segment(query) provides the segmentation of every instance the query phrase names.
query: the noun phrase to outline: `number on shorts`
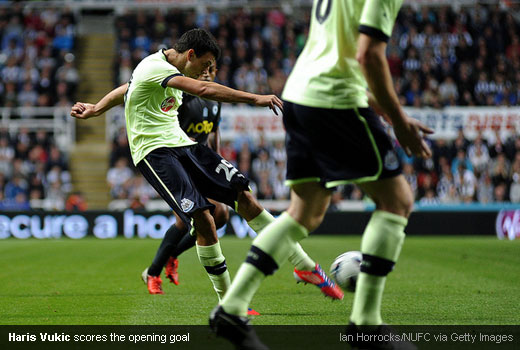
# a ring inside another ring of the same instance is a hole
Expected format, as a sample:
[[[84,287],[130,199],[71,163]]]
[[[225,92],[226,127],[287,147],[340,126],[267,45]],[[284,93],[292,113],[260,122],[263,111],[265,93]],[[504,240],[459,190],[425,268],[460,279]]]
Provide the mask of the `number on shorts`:
[[[223,158],[220,163],[215,170],[218,175],[222,169],[223,170],[225,174],[227,181],[230,182],[232,178],[238,171],[233,165]],[[238,174],[238,176],[245,177],[241,174]]]

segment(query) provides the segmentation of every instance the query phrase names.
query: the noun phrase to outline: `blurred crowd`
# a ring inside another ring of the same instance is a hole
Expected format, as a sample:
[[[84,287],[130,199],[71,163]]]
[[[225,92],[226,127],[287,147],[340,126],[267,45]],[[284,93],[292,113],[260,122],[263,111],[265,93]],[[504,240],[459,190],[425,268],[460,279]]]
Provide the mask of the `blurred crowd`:
[[[70,105],[79,80],[79,75],[74,63],[75,59],[73,52],[75,41],[75,20],[73,14],[67,10],[50,8],[40,9],[31,9],[15,2],[11,7],[0,7],[0,102],[3,107],[46,107],[55,106],[66,107]]]
[[[412,188],[416,201],[422,204],[457,204],[477,202],[481,203],[520,202],[520,137],[514,136],[503,138],[497,131],[492,137],[484,138],[480,132],[474,140],[470,141],[465,137],[463,130],[459,130],[458,137],[452,141],[441,139],[428,141],[433,152],[433,158],[426,160],[407,156],[396,142],[396,148],[403,167],[403,173]],[[262,137],[256,142],[244,134],[233,141],[227,140],[222,142],[221,154],[251,180],[251,187],[255,195],[260,199],[289,199],[289,188],[284,185],[286,168],[286,154],[283,140],[271,142]],[[154,190],[133,167],[128,149],[128,143],[123,128],[114,140],[111,161],[111,168],[106,177],[112,189],[112,196],[116,199],[130,199],[133,208],[143,208],[149,200],[159,198]],[[335,204],[342,200],[365,200],[365,194],[355,185],[339,186],[333,196],[331,210],[336,209]]]
[[[507,202],[520,203],[520,139],[513,130],[513,136],[504,139],[497,131],[491,137],[485,138],[480,132],[474,140],[470,141],[465,137],[463,130],[459,130],[457,138],[450,142],[441,139],[430,142],[433,153],[432,159],[424,160],[409,157],[398,147],[403,164],[403,174],[413,189],[417,202],[425,204],[452,203],[469,203],[473,202],[486,203],[496,203]]]
[[[25,7],[20,3],[13,3],[10,7],[0,7],[0,103],[2,107],[67,107],[71,105],[72,98],[79,80],[79,74],[74,65],[75,18],[68,10],[48,8],[35,10]],[[81,194],[73,193],[67,159],[63,152],[57,147],[53,135],[42,129],[30,129],[22,128],[15,132],[2,125],[0,129],[0,210],[25,210],[30,209],[69,210],[85,210],[86,206]]]
[[[515,18],[515,12],[500,7],[477,4],[471,7],[454,10],[451,6],[429,8],[424,6],[416,10],[407,6],[400,12],[387,52],[389,63],[399,97],[403,105],[421,107],[518,105],[520,96],[520,59],[519,18]],[[189,12],[173,9],[166,11],[130,11],[117,18],[118,52],[114,66],[115,85],[123,84],[129,80],[134,67],[141,59],[163,47],[171,47],[181,34],[194,27],[205,27],[213,33],[222,49],[222,56],[218,64],[217,82],[236,88],[258,93],[274,93],[280,95],[287,77],[304,45],[308,31],[309,13],[308,9],[288,14],[279,9],[257,9],[222,11],[196,11]],[[503,140],[497,132],[492,138],[486,139],[481,135],[469,142],[461,129],[455,141],[438,140],[430,142],[434,155],[433,159],[425,161],[407,157],[398,147],[405,177],[411,185],[417,201],[423,203],[520,202],[520,139],[515,135]],[[252,180],[252,188],[260,199],[287,199],[290,191],[284,185],[286,157],[283,142],[268,142],[262,137],[254,143],[246,134],[235,140],[223,142],[221,154]],[[157,195],[133,169],[123,129],[114,139],[110,171],[107,178],[114,198],[129,198],[137,207]],[[343,199],[363,200],[364,194],[357,186],[341,186],[333,196],[333,204]]]
[[[396,89],[403,105],[422,107],[427,106],[437,108],[454,105],[466,106],[481,105],[518,105],[520,96],[520,33],[519,18],[515,18],[515,11],[500,7],[477,4],[455,10],[450,6],[432,7],[424,6],[417,10],[405,6],[399,14],[388,49],[388,58]],[[218,64],[217,82],[235,88],[257,93],[281,93],[286,79],[305,43],[309,20],[309,9],[293,9],[291,15],[279,9],[253,9],[190,11],[175,9],[167,11],[131,11],[117,18],[118,52],[115,64],[115,86],[127,82],[135,65],[143,58],[163,47],[171,47],[181,34],[194,27],[205,27],[213,33],[222,49],[222,56]]]
[[[471,7],[464,7],[456,11],[451,7],[430,8],[424,7],[417,11],[409,7],[401,11],[392,36],[387,53],[396,88],[403,105],[422,107],[427,106],[435,108],[446,106],[492,106],[499,105],[510,106],[519,104],[520,92],[520,29],[517,3],[516,10],[499,7],[498,5],[486,6],[477,3]]]
[[[39,130],[35,132],[30,132],[23,127],[19,132],[13,135],[8,133],[5,129],[0,129],[0,210],[6,211],[15,210],[43,209],[52,210],[86,210],[86,205],[81,194],[72,192],[71,178],[68,168],[68,162],[66,157],[56,145],[52,136],[44,130]]]
[[[400,12],[387,52],[391,71],[400,100],[406,106],[441,108],[447,106],[517,106],[520,98],[520,32],[518,11],[491,5],[476,5],[455,10],[451,7],[406,7]],[[114,64],[114,86],[128,82],[135,66],[141,59],[163,47],[171,47],[184,31],[197,27],[205,27],[213,33],[222,49],[222,56],[218,63],[217,82],[232,87],[257,93],[281,94],[285,81],[305,43],[310,14],[307,8],[292,9],[290,13],[279,8],[210,10],[198,9],[193,11],[176,9],[162,10],[130,10],[116,18],[117,52]],[[33,10],[16,3],[9,7],[0,8],[0,101],[4,107],[31,106],[70,106],[79,80],[79,74],[75,66],[75,18],[69,10],[48,8]],[[434,154],[433,160],[423,161],[411,158],[400,152],[406,178],[411,184],[418,201],[424,203],[501,202],[505,201],[520,202],[520,140],[514,130],[511,137],[504,139],[497,133],[492,137],[480,136],[469,142],[461,129],[457,139],[452,141],[441,140],[431,141]],[[69,196],[76,209],[85,208],[81,194],[71,194],[70,176],[64,155],[55,145],[53,138],[43,130],[35,131],[21,130],[14,134],[2,130],[0,136],[0,205],[2,209],[41,205],[38,201],[45,200],[55,209],[66,208]],[[272,142],[261,137],[256,141],[243,134],[238,139],[222,141],[222,155],[251,179],[253,188],[259,199],[286,199],[290,193],[284,183],[286,157],[283,142]],[[151,199],[157,198],[157,194],[133,168],[125,133],[123,128],[115,135],[107,178],[113,198],[129,200],[132,208],[141,208]],[[356,186],[343,186],[334,194],[333,203],[342,199],[363,199],[364,195]]]

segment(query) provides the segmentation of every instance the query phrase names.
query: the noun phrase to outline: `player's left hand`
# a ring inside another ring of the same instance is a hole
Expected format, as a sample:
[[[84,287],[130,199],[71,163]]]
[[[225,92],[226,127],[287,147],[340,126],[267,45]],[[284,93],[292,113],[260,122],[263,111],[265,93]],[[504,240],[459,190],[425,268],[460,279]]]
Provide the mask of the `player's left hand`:
[[[256,106],[264,107],[268,107],[276,114],[274,115],[278,115],[277,108],[277,106],[280,111],[283,111],[283,104],[282,100],[275,95],[257,95],[255,103]]]
[[[70,115],[73,117],[80,119],[87,119],[96,116],[94,109],[95,105],[93,104],[88,103],[76,102],[71,109],[71,111]]]
[[[434,133],[434,131],[419,121],[413,118],[407,117],[400,123],[394,123],[394,131],[399,142],[408,156],[415,155],[426,159],[432,157],[432,151],[424,139],[424,135]]]

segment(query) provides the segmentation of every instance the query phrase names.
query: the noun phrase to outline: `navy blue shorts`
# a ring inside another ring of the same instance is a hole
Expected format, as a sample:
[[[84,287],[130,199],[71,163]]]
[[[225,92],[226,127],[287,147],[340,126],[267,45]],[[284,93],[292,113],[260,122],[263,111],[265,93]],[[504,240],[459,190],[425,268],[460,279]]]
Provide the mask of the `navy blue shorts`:
[[[206,146],[199,144],[190,146],[174,148],[160,148],[152,151],[141,161],[136,166],[146,179],[169,205],[179,216],[189,229],[191,228],[191,216],[197,209],[210,209],[213,213],[214,205],[209,202],[208,198],[224,203],[234,208],[238,193],[249,189],[249,180],[242,175],[234,166]]]
[[[325,188],[333,188],[341,184],[365,182],[397,176],[402,172],[400,162],[394,149],[392,141],[378,115],[368,108],[360,108],[341,110],[308,107],[284,101],[284,113],[283,120],[286,130],[287,172],[286,183],[290,185],[313,181],[321,183]]]

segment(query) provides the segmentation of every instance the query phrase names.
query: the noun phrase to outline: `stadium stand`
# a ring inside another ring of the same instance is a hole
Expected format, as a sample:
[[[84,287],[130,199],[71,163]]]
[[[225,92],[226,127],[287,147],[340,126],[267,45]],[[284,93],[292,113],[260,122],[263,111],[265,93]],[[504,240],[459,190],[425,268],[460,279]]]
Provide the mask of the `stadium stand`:
[[[63,210],[68,197],[72,190],[67,153],[65,147],[70,138],[62,139],[62,127],[55,124],[61,123],[70,134],[70,123],[64,121],[73,99],[79,80],[79,73],[75,66],[75,16],[66,9],[47,8],[38,12],[14,3],[13,6],[0,8],[0,95],[2,120],[0,132],[0,209],[7,211],[34,209]]]
[[[399,15],[388,50],[388,58],[398,94],[404,106],[441,108],[449,106],[518,106],[520,94],[520,57],[519,22],[512,12],[497,5],[479,5],[454,9],[450,6],[430,7],[405,7]],[[308,18],[296,10],[292,15],[275,9],[184,11],[178,10],[158,11],[129,11],[116,19],[118,53],[114,65],[114,84],[118,85],[126,81],[138,60],[162,47],[168,47],[186,30],[200,26],[212,31],[222,48],[217,81],[232,87],[259,93],[281,93],[285,80],[305,42]],[[520,201],[520,155],[516,152],[520,145],[517,135],[504,140],[498,132],[491,138],[485,139],[481,135],[470,143],[461,130],[455,140],[431,140],[435,158],[425,161],[409,158],[401,151],[406,177],[412,185],[417,201],[427,204],[450,203]],[[260,199],[286,199],[289,193],[283,185],[284,164],[283,145],[263,140],[255,141],[244,136],[238,139],[224,141],[223,155],[253,180],[253,188]],[[339,189],[336,199],[362,199],[362,193],[354,186],[346,186]]]
[[[216,82],[258,93],[281,93],[286,78],[305,43],[308,19],[308,8],[296,8],[291,12],[270,6],[249,9],[153,9],[144,8],[118,12],[111,30],[116,38],[94,32],[79,39],[77,13],[65,8],[32,8],[16,4],[0,8],[0,92],[2,127],[0,138],[0,183],[2,206],[16,208],[16,193],[23,192],[26,198],[18,197],[20,203],[29,202],[32,208],[60,209],[65,207],[65,198],[73,193],[83,209],[85,200],[95,207],[105,207],[110,199],[120,199],[138,206],[158,197],[135,173],[129,156],[125,132],[119,126],[106,137],[104,119],[78,125],[78,136],[74,151],[68,148],[75,126],[64,113],[79,92],[85,100],[95,100],[101,92],[129,80],[132,70],[140,59],[162,47],[169,47],[185,31],[194,27],[206,27],[214,34],[223,50]],[[399,16],[388,50],[388,58],[399,97],[405,106],[440,108],[452,106],[518,106],[520,98],[520,56],[519,19],[504,6],[478,4],[470,7],[432,6],[404,7]],[[506,139],[499,132],[468,141],[462,130],[455,140],[433,139],[434,160],[424,162],[409,158],[401,151],[406,175],[420,203],[520,202],[520,142],[516,130]],[[285,162],[283,146],[279,141],[253,139],[246,136],[231,140],[223,140],[222,151],[225,157],[251,178],[259,198],[288,199],[288,190],[283,185]],[[107,172],[123,157],[132,173],[126,184],[115,189],[107,182]],[[362,193],[354,186],[345,186],[338,191],[339,199],[362,199]],[[54,168],[48,165],[52,153],[58,153],[63,162]],[[102,85],[111,71],[113,78],[106,86]],[[81,71],[89,71],[89,76],[81,76]],[[97,21],[91,28],[100,29]],[[86,171],[96,168],[96,174]],[[81,22],[88,25],[88,17]],[[112,68],[106,66],[112,60]]]

